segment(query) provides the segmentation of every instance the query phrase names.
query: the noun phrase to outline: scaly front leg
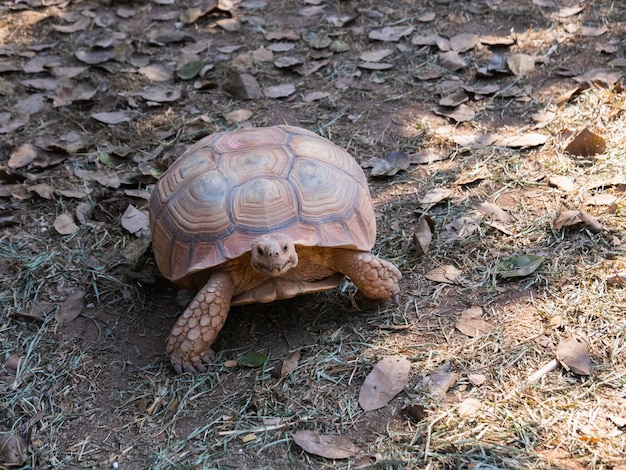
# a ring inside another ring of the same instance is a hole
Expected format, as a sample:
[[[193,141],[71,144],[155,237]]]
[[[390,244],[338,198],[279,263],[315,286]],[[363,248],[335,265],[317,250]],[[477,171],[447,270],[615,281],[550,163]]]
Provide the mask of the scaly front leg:
[[[348,276],[360,291],[368,298],[379,300],[384,300],[393,297],[396,301],[400,291],[399,286],[399,281],[402,275],[398,269],[392,264],[375,256],[370,253],[341,249],[334,253],[332,262],[334,269]]]
[[[226,273],[214,273],[201,289],[187,307],[172,329],[167,341],[167,351],[170,355],[170,360],[177,374],[187,373],[206,372],[206,366],[214,361],[216,355],[210,347],[222,328],[229,312],[232,297],[235,290],[235,283],[230,274]]]

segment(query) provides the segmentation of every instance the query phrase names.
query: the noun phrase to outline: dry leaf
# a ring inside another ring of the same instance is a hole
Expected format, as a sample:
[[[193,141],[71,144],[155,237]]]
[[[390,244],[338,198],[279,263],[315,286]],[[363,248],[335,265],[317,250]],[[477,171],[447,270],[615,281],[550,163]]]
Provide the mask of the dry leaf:
[[[537,146],[545,144],[548,138],[545,135],[536,133],[530,133],[517,136],[502,137],[498,139],[494,142],[495,145],[514,148],[523,148]]]
[[[58,310],[55,314],[55,319],[60,323],[68,323],[74,320],[81,314],[83,309],[84,293],[81,289],[74,287],[66,289],[66,298],[62,301]]]
[[[606,148],[606,142],[604,138],[585,127],[573,136],[565,147],[565,151],[566,151],[575,155],[584,156],[591,156],[605,152]]]
[[[553,223],[555,230],[559,230],[564,227],[571,226],[579,223],[583,223],[588,226],[591,231],[595,233],[602,231],[602,226],[597,219],[583,211],[568,210],[558,213]]]
[[[467,67],[467,62],[461,57],[457,51],[447,51],[439,53],[439,61],[442,66],[452,71],[458,71]]]
[[[479,228],[479,223],[475,218],[467,216],[463,216],[456,219],[450,223],[445,226],[445,231],[452,234],[452,240],[457,239],[461,239],[469,237],[473,232]]]
[[[438,267],[432,270],[425,274],[425,277],[430,280],[437,282],[452,284],[456,283],[460,277],[462,273],[462,271],[455,267],[451,265],[443,265],[445,266]]]
[[[507,64],[509,68],[514,75],[521,76],[527,75],[535,70],[535,61],[533,57],[529,55],[525,54],[513,54],[507,58]]]
[[[479,412],[483,405],[481,401],[477,399],[473,398],[467,398],[461,402],[458,407],[458,413],[460,417],[465,418],[475,415]]]
[[[373,166],[371,173],[371,175],[375,177],[382,176],[393,176],[399,171],[408,169],[411,163],[408,157],[403,151],[390,151],[383,159],[377,161]]]
[[[153,89],[138,93],[138,95],[148,101],[159,103],[163,103],[172,102],[176,101],[181,98],[181,91],[178,89]]]
[[[439,106],[444,106],[453,107],[458,106],[465,102],[469,100],[469,96],[463,91],[459,90],[443,97],[439,102]]]
[[[479,41],[479,36],[475,34],[469,33],[462,33],[464,34],[459,34],[452,37],[449,40],[450,49],[460,53],[468,51],[474,48]]]
[[[307,102],[312,102],[321,100],[326,98],[330,96],[330,93],[326,92],[319,91],[315,92],[311,92],[303,96],[303,101],[309,103]]]
[[[605,68],[600,68],[596,69],[593,69],[581,75],[574,77],[574,80],[580,84],[584,88],[590,88],[595,86],[605,88],[612,88],[619,80],[622,74],[620,70],[609,69]]]
[[[560,341],[556,351],[556,355],[557,359],[565,369],[579,375],[590,375],[590,367],[589,346],[587,341],[581,337],[576,335],[572,335],[567,338]]]
[[[252,117],[253,113],[252,111],[245,109],[238,109],[224,114],[224,117],[227,121],[237,123],[244,122],[248,120]]]
[[[371,372],[366,378],[361,388],[358,400],[359,404],[364,411],[370,411],[381,408],[391,401],[397,394],[401,392],[408,383],[410,370],[410,363],[405,356],[391,356],[383,359],[376,364]]]
[[[8,162],[8,166],[11,168],[20,168],[26,166],[32,162],[37,156],[37,151],[35,147],[31,144],[26,143],[17,148],[11,155]]]
[[[330,459],[345,459],[354,456],[359,450],[347,437],[339,435],[321,435],[317,432],[306,430],[296,432],[292,436],[295,443],[307,452],[319,456]]]
[[[300,350],[297,350],[290,353],[282,362],[280,368],[276,367],[272,370],[272,375],[277,378],[281,378],[284,377],[298,367],[301,354]]]
[[[626,272],[622,273],[618,273],[607,277],[606,280],[607,284],[615,284],[626,285]]]
[[[288,83],[284,84],[273,86],[263,88],[263,95],[268,98],[282,98],[287,97],[291,95],[295,92],[295,85]]]
[[[445,199],[449,198],[454,192],[452,189],[444,188],[437,188],[427,191],[418,201],[422,206],[429,205],[433,205],[438,203]]]
[[[61,214],[57,216],[53,224],[54,227],[57,232],[62,235],[68,235],[76,232],[79,228],[75,223],[73,217],[69,214]]]
[[[146,210],[139,210],[131,204],[127,208],[121,218],[121,225],[129,232],[137,236],[148,236],[150,232],[149,216]]]
[[[420,385],[424,388],[428,388],[435,395],[442,399],[444,398],[448,390],[456,381],[459,375],[460,374],[450,371],[451,366],[450,363],[445,363],[440,368],[424,378]]]
[[[92,118],[100,122],[107,124],[118,124],[131,121],[130,113],[125,111],[120,111],[116,112],[106,112],[90,114]]]
[[[500,207],[498,205],[486,202],[482,202],[477,208],[478,210],[489,218],[493,220],[497,220],[508,224],[511,220],[509,215]]]
[[[460,106],[452,108],[445,106],[440,106],[436,107],[433,111],[435,114],[449,118],[457,122],[463,122],[470,121],[475,117],[475,112],[470,106],[465,104],[461,104]]]
[[[483,311],[481,307],[471,307],[471,308],[464,310],[456,321],[455,326],[460,332],[470,337],[478,337],[486,335],[492,331],[493,327],[490,323],[482,319]]]
[[[592,196],[584,202],[588,205],[599,206],[610,205],[616,202],[618,198],[615,195],[603,193]]]
[[[563,176],[555,175],[548,178],[548,184],[561,190],[567,192],[572,192],[575,188],[574,183],[569,177]]]
[[[378,40],[388,42],[395,42],[399,41],[402,37],[410,35],[413,32],[414,28],[410,26],[388,26],[381,29],[372,30],[367,36],[371,39]]]
[[[363,52],[359,57],[362,61],[367,62],[378,62],[392,54],[393,54],[394,50],[390,48],[384,49],[379,49],[367,51]]]
[[[428,253],[430,245],[432,241],[434,228],[434,221],[428,216],[422,216],[416,225],[413,236],[413,240],[415,247],[415,252],[416,256],[421,256]]]
[[[0,433],[0,464],[15,467],[22,466],[25,462],[25,455],[28,445],[27,441],[20,435],[18,431],[12,431],[14,432]]]
[[[477,387],[484,385],[487,379],[485,375],[481,374],[468,374],[468,381],[473,385]]]
[[[231,76],[229,82],[223,86],[224,90],[235,98],[246,100],[250,100],[262,98],[263,94],[259,85],[256,79],[253,75],[246,73],[240,73]]]

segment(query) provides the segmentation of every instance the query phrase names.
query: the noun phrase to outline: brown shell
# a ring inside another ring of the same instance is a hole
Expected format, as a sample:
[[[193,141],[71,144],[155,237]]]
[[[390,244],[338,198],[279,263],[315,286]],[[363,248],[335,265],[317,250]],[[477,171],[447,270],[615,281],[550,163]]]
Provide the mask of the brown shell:
[[[376,233],[374,212],[365,175],[355,160],[345,151],[326,139],[304,129],[288,126],[244,129],[207,136],[192,146],[163,174],[154,189],[150,205],[153,250],[158,265],[165,278],[178,281],[193,273],[214,267],[248,252],[254,239],[263,233],[276,232],[288,234],[297,245],[349,248],[368,252],[374,244]]]

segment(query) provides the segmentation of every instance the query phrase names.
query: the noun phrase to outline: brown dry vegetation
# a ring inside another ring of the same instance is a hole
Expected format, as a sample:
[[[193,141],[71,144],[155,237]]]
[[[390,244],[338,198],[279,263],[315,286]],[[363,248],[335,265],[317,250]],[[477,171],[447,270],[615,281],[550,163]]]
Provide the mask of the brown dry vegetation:
[[[610,276],[625,272],[626,96],[620,78],[626,45],[626,5],[608,0],[570,3],[564,0],[380,2],[262,1],[223,2],[196,18],[193,2],[135,1],[4,1],[0,7],[0,401],[0,466],[12,462],[5,446],[24,436],[14,461],[24,457],[24,468],[526,468],[623,469],[626,452],[625,284],[606,282]],[[217,342],[218,360],[207,374],[175,376],[164,350],[164,340],[179,311],[175,288],[160,277],[145,239],[122,227],[129,204],[144,212],[154,180],[188,144],[207,134],[244,125],[264,126],[285,123],[314,130],[349,150],[362,163],[394,151],[430,151],[448,158],[370,180],[379,220],[376,253],[396,264],[404,274],[400,304],[371,305],[358,296],[349,282],[336,291],[270,304],[234,308]],[[381,357],[405,355],[412,363],[409,384],[388,406],[365,413],[356,402],[364,379]],[[454,73],[441,66],[440,48],[412,39],[433,32],[448,39],[460,33],[513,38],[514,44],[493,46],[480,42],[459,54],[468,64]],[[292,433],[304,429],[347,436],[361,451],[351,459],[332,461],[306,453],[292,441]],[[591,374],[577,375],[560,366],[528,384],[528,378],[554,358],[557,345],[572,332],[587,339]],[[473,118],[459,122],[432,113],[441,98],[461,85],[498,87],[485,96],[467,93]],[[230,94],[236,73],[251,73],[262,87],[292,84],[295,91],[286,97],[245,100]],[[501,144],[462,146],[457,136],[491,133],[506,136],[540,133],[547,138],[544,145],[519,148]],[[483,78],[476,73],[495,55],[532,55],[536,68],[520,77],[506,72]],[[595,155],[575,155],[564,150],[568,135],[585,126],[606,140],[606,149]],[[538,269],[526,276],[505,279],[498,274],[500,262],[521,254],[545,257]],[[491,332],[470,338],[454,327],[462,310],[480,306]],[[435,221],[435,236],[427,256],[416,256],[411,236],[424,211]],[[582,223],[555,229],[555,215],[566,210],[586,211],[601,224],[601,231]],[[224,367],[224,362],[253,350],[270,355],[262,368]],[[386,71],[360,68],[362,52],[389,48]],[[280,379],[269,373],[293,349],[302,350],[298,368]],[[442,265],[453,265],[462,272],[454,284],[431,281],[424,274]],[[395,42],[371,39],[368,34],[384,26],[413,28]],[[485,201],[500,206],[511,219],[495,225],[476,208]],[[456,375],[442,395],[424,384],[443,368]],[[452,189],[450,197],[423,209],[418,200],[433,188]],[[197,59],[204,68],[195,78],[183,79],[175,71]],[[609,71],[583,87],[571,78],[600,67]],[[89,65],[77,51],[112,53],[107,61]],[[122,111],[122,122],[107,125],[92,115]],[[276,67],[275,61],[290,55],[303,62],[302,68]],[[568,191],[547,183],[552,176],[567,176],[574,186]],[[228,120],[228,112],[244,109],[252,112],[247,121]],[[423,405],[423,420],[407,415],[408,405]],[[542,125],[531,117],[544,109],[555,114]],[[462,404],[473,397],[482,408],[467,414]],[[330,50],[324,39],[341,40],[347,51]],[[293,44],[293,50],[268,52],[275,43]],[[161,64],[162,81],[144,66]],[[441,76],[422,81],[426,69],[441,71]],[[267,35],[288,30],[294,35],[276,40]],[[310,92],[328,93],[310,102]]]

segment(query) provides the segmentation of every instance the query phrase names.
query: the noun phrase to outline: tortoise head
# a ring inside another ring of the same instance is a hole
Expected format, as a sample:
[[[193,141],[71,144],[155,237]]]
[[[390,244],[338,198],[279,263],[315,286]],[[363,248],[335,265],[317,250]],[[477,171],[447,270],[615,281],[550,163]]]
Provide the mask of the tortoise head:
[[[253,269],[260,273],[274,277],[282,275],[294,267],[298,264],[298,258],[294,242],[289,236],[279,233],[271,233],[260,236],[253,241],[251,248],[251,262]]]

